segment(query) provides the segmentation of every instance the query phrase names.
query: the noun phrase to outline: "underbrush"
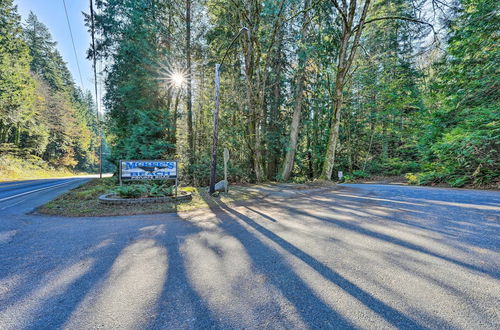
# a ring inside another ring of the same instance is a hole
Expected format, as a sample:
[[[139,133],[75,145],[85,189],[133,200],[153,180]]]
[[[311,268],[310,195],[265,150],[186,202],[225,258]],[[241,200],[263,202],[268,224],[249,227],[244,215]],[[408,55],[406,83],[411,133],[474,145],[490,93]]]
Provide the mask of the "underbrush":
[[[457,188],[465,187],[484,188],[498,188],[499,182],[498,174],[492,174],[488,177],[483,176],[479,177],[476,177],[468,175],[452,173],[448,171],[440,171],[433,170],[419,173],[407,173],[405,176],[409,184],[420,185],[448,185]]]
[[[172,196],[174,192],[175,186],[170,186],[166,184],[147,183],[145,184],[132,184],[118,187],[113,191],[123,198],[128,198],[151,197],[159,197]]]
[[[47,178],[52,177],[56,177],[73,176],[78,174],[66,168],[58,168],[58,169],[51,167],[43,160],[39,157],[33,155],[29,155],[25,158],[21,158],[8,154],[0,155],[0,181]]]

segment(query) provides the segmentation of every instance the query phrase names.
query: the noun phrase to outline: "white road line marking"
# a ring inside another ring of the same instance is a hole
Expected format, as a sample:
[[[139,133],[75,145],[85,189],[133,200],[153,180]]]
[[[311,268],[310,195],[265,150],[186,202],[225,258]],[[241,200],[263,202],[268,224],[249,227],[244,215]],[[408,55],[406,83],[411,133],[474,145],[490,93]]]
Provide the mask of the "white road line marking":
[[[4,210],[8,208],[12,207],[21,203],[28,199],[30,197],[25,197],[27,198],[22,199],[19,201],[9,205],[2,208],[0,208],[0,210]]]
[[[75,181],[69,180],[71,181],[69,181],[55,185],[38,189],[33,190],[19,194],[0,199],[0,203],[1,202],[25,195],[39,191],[57,187],[59,186],[73,182],[76,182],[76,180]],[[77,180],[81,180],[82,179],[77,179]]]

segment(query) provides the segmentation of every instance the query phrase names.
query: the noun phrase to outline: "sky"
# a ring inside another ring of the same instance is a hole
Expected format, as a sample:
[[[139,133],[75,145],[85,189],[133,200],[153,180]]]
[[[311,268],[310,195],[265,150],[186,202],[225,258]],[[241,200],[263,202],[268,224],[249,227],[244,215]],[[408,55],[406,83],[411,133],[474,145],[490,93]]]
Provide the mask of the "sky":
[[[47,26],[53,38],[57,43],[57,47],[63,58],[66,62],[76,84],[82,88],[78,71],[77,61],[73,49],[70,35],[64,9],[63,0],[15,0],[14,2],[18,7],[18,12],[22,17],[23,23],[31,10],[37,16],[39,20]],[[81,71],[83,84],[83,88],[87,90],[93,91],[93,71],[91,61],[86,59],[86,53],[91,43],[91,38],[84,24],[84,19],[82,11],[89,12],[89,0],[65,0],[75,44],[78,61]]]

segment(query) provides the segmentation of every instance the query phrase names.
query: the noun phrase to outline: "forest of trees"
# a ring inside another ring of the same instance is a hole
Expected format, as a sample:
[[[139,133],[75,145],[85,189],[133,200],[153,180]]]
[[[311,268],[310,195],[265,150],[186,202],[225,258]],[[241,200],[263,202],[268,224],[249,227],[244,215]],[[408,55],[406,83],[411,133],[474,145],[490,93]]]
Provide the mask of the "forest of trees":
[[[453,186],[492,184],[499,181],[499,40],[500,22],[498,2],[493,0],[130,0],[95,0],[94,12],[96,51],[89,47],[88,57],[102,63],[105,79],[106,139],[111,148],[110,162],[122,159],[180,159],[183,182],[199,185],[208,184],[212,141],[212,120],[214,105],[214,67],[227,55],[221,69],[221,97],[219,131],[219,157],[225,147],[230,151],[230,179],[239,182],[258,182],[279,180],[299,182],[316,179],[336,179],[338,169],[353,178],[371,175],[405,175],[411,182],[423,184],[447,183]],[[1,4],[0,75],[0,142],[12,143],[57,164],[83,167],[95,165],[96,129],[95,112],[91,96],[77,89],[46,28],[32,14],[22,28],[12,4]],[[182,85],[172,79],[172,75],[185,75]],[[91,16],[85,13],[86,24],[91,27]]]
[[[0,2],[0,152],[58,168],[67,168],[84,171],[95,170],[98,163],[97,152],[99,142],[95,103],[92,95],[75,86],[73,79],[47,28],[33,13],[23,22],[11,0]]]

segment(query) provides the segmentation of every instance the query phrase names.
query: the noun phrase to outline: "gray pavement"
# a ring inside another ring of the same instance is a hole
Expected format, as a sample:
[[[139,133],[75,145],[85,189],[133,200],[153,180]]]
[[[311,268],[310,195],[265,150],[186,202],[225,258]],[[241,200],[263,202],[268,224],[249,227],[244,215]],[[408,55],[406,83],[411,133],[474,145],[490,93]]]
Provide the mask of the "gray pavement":
[[[289,191],[283,186],[283,191],[258,202],[232,206],[221,204],[216,208],[173,214],[92,218],[47,217],[28,213],[35,207],[82,181],[75,181],[64,185],[0,202],[0,329],[119,329],[296,328],[300,329],[355,328],[377,329],[384,328],[500,329],[500,242],[500,192],[380,185],[341,185],[332,189]]]

